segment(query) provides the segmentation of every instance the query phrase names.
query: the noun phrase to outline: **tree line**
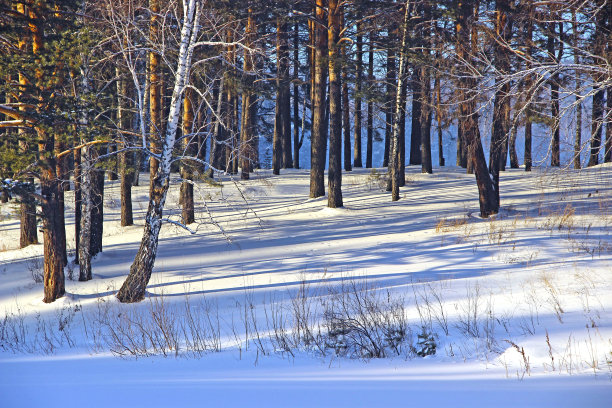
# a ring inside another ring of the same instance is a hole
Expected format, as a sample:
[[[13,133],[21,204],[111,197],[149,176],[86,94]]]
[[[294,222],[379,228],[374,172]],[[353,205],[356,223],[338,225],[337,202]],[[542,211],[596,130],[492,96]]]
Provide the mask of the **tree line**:
[[[75,188],[76,261],[80,267],[79,280],[91,280],[91,258],[102,250],[104,179],[117,180],[121,188],[121,226],[133,225],[131,188],[138,184],[141,171],[150,172],[149,200],[141,245],[118,297],[123,303],[142,300],[154,263],[171,173],[180,173],[181,225],[187,228],[195,219],[194,182],[229,174],[247,180],[255,169],[270,166],[274,174],[300,165],[300,155],[310,155],[310,198],[328,196],[328,207],[342,207],[342,173],[361,167],[386,166],[392,200],[399,200],[406,164],[421,166],[422,173],[433,173],[432,137],[438,142],[437,165],[453,162],[475,176],[482,218],[498,213],[500,206],[500,173],[508,165],[518,169],[517,136],[522,130],[525,171],[532,169],[534,125],[548,134],[547,165],[561,166],[563,123],[573,123],[572,165],[579,169],[584,150],[590,166],[612,160],[611,3],[607,0],[442,0],[306,0],[272,1],[186,0],[0,1],[0,172],[2,201],[19,200],[22,247],[38,242],[37,228],[40,221],[44,247],[44,302],[52,302],[64,294],[64,268],[67,264],[64,191]],[[375,143],[384,143],[383,163],[373,163]],[[443,145],[456,142],[457,158],[444,157]],[[301,148],[305,140],[310,141],[310,153]],[[583,128],[590,124],[590,134],[583,136]],[[488,141],[488,160],[482,142]],[[270,155],[261,147],[271,145]],[[324,174],[327,162],[327,190]]]

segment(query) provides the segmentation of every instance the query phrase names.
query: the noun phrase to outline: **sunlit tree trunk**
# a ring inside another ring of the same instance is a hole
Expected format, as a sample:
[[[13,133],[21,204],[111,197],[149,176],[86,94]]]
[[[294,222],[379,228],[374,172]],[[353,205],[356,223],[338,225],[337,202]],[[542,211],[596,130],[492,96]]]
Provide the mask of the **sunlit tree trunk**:
[[[324,0],[316,0],[316,17],[319,23],[314,26],[315,39],[314,56],[314,77],[313,86],[314,92],[313,109],[314,113],[313,118],[313,126],[311,138],[311,159],[310,182],[310,197],[315,198],[320,197],[325,195],[324,175],[325,161],[327,146],[326,105],[326,96],[328,63],[327,59],[328,47],[328,34],[326,28],[320,23],[327,20],[325,15],[326,5]]]
[[[162,95],[163,91],[162,86],[162,77],[160,57],[156,50],[150,49],[149,54],[149,110],[150,120],[149,135],[150,151],[155,154],[159,154],[160,136],[162,129]],[[150,23],[149,24],[149,39],[152,44],[157,44],[160,36],[160,0],[149,0]],[[150,174],[150,187],[152,190],[153,184],[153,180],[157,172],[158,164],[158,160],[150,156],[149,166]]]
[[[337,0],[329,0],[328,5],[328,50],[329,72],[330,126],[329,166],[328,175],[328,207],[333,208],[342,207],[343,205],[341,186],[342,176],[342,166],[341,162],[342,146],[342,108],[341,103],[342,93],[341,74],[342,70],[340,58],[340,43],[341,17],[342,9]]]

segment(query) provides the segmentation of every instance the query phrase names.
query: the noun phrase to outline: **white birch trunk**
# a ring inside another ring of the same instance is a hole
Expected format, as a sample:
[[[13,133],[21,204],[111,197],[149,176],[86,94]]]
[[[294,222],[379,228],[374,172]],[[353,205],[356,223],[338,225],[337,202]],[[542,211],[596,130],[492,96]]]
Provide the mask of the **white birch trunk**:
[[[169,186],[171,161],[183,98],[182,97],[188,79],[193,52],[199,28],[199,20],[201,12],[200,0],[188,0],[186,5],[184,0],[184,21],[181,33],[181,40],[173,91],[165,136],[163,140],[158,170],[153,180],[147,213],[145,219],[145,226],[140,248],[130,269],[130,273],[118,293],[117,298],[122,302],[136,302],[142,300],[145,295],[145,290],[151,275],[156,256],[160,229],[162,224],[162,214]]]
[[[401,90],[405,81],[407,60],[406,54],[407,50],[409,11],[409,1],[407,0],[405,4],[405,13],[403,23],[403,32],[401,48],[396,97],[393,121],[391,144],[391,159],[389,163],[391,183],[392,201],[399,200],[400,171],[399,166],[404,164],[399,163],[399,135],[400,131],[399,127],[400,123],[402,105],[401,103],[402,99]]]
[[[81,149],[81,222],[79,241],[79,281],[86,281],[92,279],[90,246],[91,232],[91,216],[92,188],[91,179],[92,159],[90,146],[86,146]],[[88,72],[86,68],[82,70],[82,85],[84,94],[90,91]],[[85,132],[88,124],[88,117],[85,111],[80,120],[81,132]],[[83,138],[82,142],[86,142]]]

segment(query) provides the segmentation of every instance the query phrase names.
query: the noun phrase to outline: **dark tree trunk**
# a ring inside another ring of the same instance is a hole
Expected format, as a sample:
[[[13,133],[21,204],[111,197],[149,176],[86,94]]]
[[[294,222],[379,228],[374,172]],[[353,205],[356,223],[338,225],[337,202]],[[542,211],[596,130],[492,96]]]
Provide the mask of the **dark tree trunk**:
[[[594,86],[594,93],[592,103],[591,138],[590,155],[588,165],[589,167],[599,164],[599,157],[602,139],[602,132],[604,124],[604,97],[605,89],[602,85],[604,79],[602,74],[595,74],[593,78],[596,84]],[[606,44],[610,41],[606,34],[606,21],[608,16],[603,7],[599,11],[596,21],[595,31],[593,39],[593,54],[597,57],[593,58],[593,64],[600,65],[600,60],[605,60]],[[597,1],[598,5],[603,5],[604,1]]]
[[[363,68],[362,64],[363,38],[361,34],[361,24],[357,24],[356,51],[356,63],[355,80],[354,103],[354,116],[355,120],[354,139],[353,163],[354,167],[362,167],[362,147],[361,138],[362,116],[362,87],[361,89],[362,73]]]
[[[560,167],[560,115],[559,92],[559,75],[556,73],[551,76],[550,84],[551,94],[551,114],[553,121],[551,149],[551,167]],[[556,44],[557,42],[555,37],[558,35],[562,36],[563,34],[562,30],[556,33],[555,27],[557,23],[555,22],[550,23],[550,29],[547,45],[548,54],[553,57],[552,64],[557,64],[560,60],[563,48],[563,43],[559,41],[559,55],[555,57]],[[558,18],[557,13],[551,13],[554,20]],[[559,25],[562,29],[562,24]]]
[[[134,156],[132,150],[125,150],[119,154],[118,160],[119,162],[120,184],[121,208],[121,226],[128,226],[133,225],[132,196],[131,192],[134,179]],[[119,67],[115,70],[120,79],[117,82],[118,104],[117,114],[118,124],[121,130],[129,130],[131,123],[131,119],[127,108],[128,88],[126,79],[122,77]],[[132,146],[133,138],[129,136],[125,136],[123,138],[126,142],[125,147]]]
[[[117,155],[112,155],[108,160],[109,165],[108,168],[108,181],[115,181],[119,179],[118,174],[118,164],[118,160]],[[117,145],[114,143],[109,143],[108,148],[108,154],[117,152]],[[116,109],[119,110],[119,108]]]
[[[327,147],[327,129],[325,117],[326,115],[326,95],[327,69],[328,63],[327,59],[328,35],[327,30],[319,24],[316,24],[314,29],[315,33],[315,46],[314,50],[315,70],[314,75],[313,126],[311,138],[311,160],[310,183],[310,198],[316,198],[325,195],[324,177],[325,159]],[[326,21],[325,14],[325,2],[322,0],[316,0],[316,16],[319,21]]]
[[[258,148],[258,144],[255,137],[255,109],[256,99],[254,94],[253,85],[254,56],[251,52],[246,52],[244,58],[244,62],[243,66],[246,77],[246,90],[243,95],[242,102],[242,121],[241,132],[240,155],[241,180],[249,180],[253,167],[253,161],[256,156],[254,149]],[[252,8],[249,7],[246,31],[246,37],[247,47],[251,47],[254,42],[256,33],[255,19]]]
[[[65,202],[64,197],[65,187],[68,183],[66,179],[67,175],[66,166],[65,155],[56,159],[56,174],[59,182],[57,200],[58,210],[56,215],[57,219],[56,225],[63,226],[63,231],[62,231],[56,235],[60,238],[59,247],[63,262],[63,266],[66,266],[68,263],[66,243],[65,222]],[[65,144],[56,141],[54,150],[56,157],[65,150]]]
[[[422,173],[432,174],[431,134],[431,129],[432,117],[430,105],[431,97],[431,89],[429,68],[424,65],[421,69],[421,76],[422,80],[421,89],[421,117],[420,121],[421,127],[421,144],[420,148],[421,152],[421,157]]]
[[[493,112],[493,123],[491,139],[489,170],[492,177],[496,197],[495,200],[499,203],[499,178],[500,170],[505,167],[506,158],[504,147],[507,143],[510,124],[510,84],[504,81],[500,78],[496,78],[496,88]],[[494,43],[495,67],[502,75],[509,72],[509,57],[506,49],[502,44],[508,43],[510,39],[512,22],[511,21],[509,0],[496,0],[495,23],[495,33],[496,39]]]
[[[441,98],[441,88],[440,79],[439,75],[436,75],[435,80],[434,87],[434,91],[436,99],[436,103],[435,108],[437,128],[438,142],[438,152],[439,166],[441,167],[445,166],[443,143],[442,117]]]
[[[509,147],[509,152],[510,164],[511,168],[515,169],[519,168],[519,162],[517,153],[516,149],[517,127],[518,129],[517,123],[517,119],[515,118],[514,122],[511,126],[510,134]]]
[[[38,244],[36,214],[36,205],[34,201],[31,197],[26,197],[24,196],[20,205],[20,247],[23,248],[32,244]],[[34,178],[30,178],[25,181],[34,184]]]
[[[576,69],[575,74],[575,88],[576,94],[575,98],[576,114],[576,123],[574,139],[574,155],[573,159],[574,169],[581,169],[582,132],[582,108],[581,99],[579,94],[582,83],[580,76],[580,69]],[[578,23],[575,12],[572,13],[572,26],[573,30],[572,41],[572,45],[577,51],[579,44],[580,34],[578,30]],[[574,52],[574,62],[577,67],[580,63],[579,53]]]
[[[63,296],[65,292],[64,261],[64,255],[65,233],[64,217],[60,214],[62,210],[60,200],[63,196],[63,189],[59,178],[56,172],[56,162],[54,154],[54,140],[52,136],[48,136],[44,131],[37,129],[39,141],[38,149],[41,163],[44,163],[41,172],[40,179],[44,251],[44,272],[43,276],[44,286],[44,295],[43,302],[50,303]]]
[[[604,88],[599,88],[593,96],[592,109],[591,138],[590,156],[588,164],[589,167],[599,164],[599,156],[601,148],[603,122],[604,106]]]
[[[194,198],[193,181],[194,177],[193,167],[193,163],[188,159],[182,161],[181,172],[181,176],[183,180],[181,187],[182,217],[182,222],[186,225],[193,223],[195,221]],[[193,135],[193,125],[194,119],[192,99],[195,97],[193,89],[187,88],[184,95],[183,110],[183,149],[185,156],[190,157],[195,155],[195,148],[198,142]]]
[[[223,90],[225,82],[225,78],[223,77],[218,81],[213,84],[213,96],[215,113],[213,117],[214,126],[212,126],[210,138],[209,166],[208,175],[210,178],[214,178],[215,170],[219,170],[220,158],[223,150],[223,146],[221,143],[223,136],[224,128],[221,122],[223,114],[224,103],[223,100]]]
[[[293,167],[297,169],[299,168],[299,152],[300,148],[299,137],[300,136],[299,131],[299,86],[297,80],[293,86]],[[296,21],[294,26],[293,51],[293,75],[295,80],[299,79],[299,25]]]
[[[385,145],[382,167],[388,167],[389,163],[390,145],[390,141],[393,123],[393,111],[395,103],[395,85],[396,81],[395,64],[395,50],[393,49],[395,37],[394,33],[395,28],[389,28],[390,33],[387,46],[389,47],[387,51],[386,70],[386,92],[384,108],[385,114]]]
[[[338,45],[341,47],[342,75],[342,119],[343,141],[343,149],[344,171],[352,171],[352,169],[350,123],[350,109],[349,102],[348,79],[346,60],[346,49],[344,45]],[[344,28],[344,17],[341,11],[341,27]]]
[[[93,257],[102,251],[103,227],[103,216],[104,188],[104,170],[94,168],[91,172],[92,201],[91,208],[91,227],[90,256]],[[97,155],[95,148],[94,151],[94,155]]]
[[[63,194],[61,183],[50,170],[44,170],[41,179],[41,194],[44,199],[42,203],[43,219],[44,255],[44,295],[43,302],[50,303],[65,295],[64,259],[63,254],[63,249],[61,243],[65,241],[65,227],[63,223],[63,219],[60,215],[61,210],[60,206],[59,197]]]
[[[342,207],[343,205],[341,186],[342,176],[342,164],[341,160],[342,150],[342,108],[341,104],[342,94],[341,74],[342,70],[340,58],[340,46],[339,42],[340,36],[342,7],[338,7],[338,0],[329,0],[328,5],[328,24],[329,76],[330,118],[330,136],[329,159],[328,182],[328,207],[333,208]]]
[[[531,171],[532,167],[532,113],[530,100],[531,98],[531,92],[527,96],[527,105],[525,108],[525,124],[524,137],[525,141],[524,150],[524,158],[525,170],[526,172]],[[527,56],[527,65],[528,69],[532,65],[530,62],[532,53],[533,31],[533,15],[534,9],[528,0],[525,4],[527,9],[523,11],[528,14],[529,17],[527,23],[525,47]],[[533,76],[529,75],[526,80],[525,89],[531,89],[533,81]]]
[[[277,69],[276,86],[275,116],[273,140],[272,163],[273,175],[279,175],[283,159],[283,148],[284,128],[285,124],[283,123],[284,117],[283,113],[284,93],[284,74],[283,69],[286,65],[282,61],[285,57],[286,39],[284,33],[286,30],[286,24],[283,19],[280,15],[277,19],[276,48],[276,65]]]
[[[291,155],[290,92],[289,69],[289,61],[287,27],[287,23],[284,16],[277,17],[277,35],[276,42],[277,64],[275,123],[274,127],[273,150],[273,174],[280,174],[280,168],[289,168],[293,167]]]
[[[459,81],[460,94],[462,98],[460,104],[463,128],[462,134],[468,150],[468,158],[472,163],[468,165],[474,172],[479,193],[480,214],[484,219],[499,211],[499,203],[491,175],[488,170],[484,153],[481,142],[478,124],[478,115],[473,97],[473,92],[477,92],[475,79],[468,75],[463,75]],[[457,25],[457,41],[459,58],[468,62],[472,61],[471,51],[472,43],[469,39],[470,33],[467,28],[467,24],[472,16],[474,6],[470,1],[458,0],[457,5],[458,10]]]
[[[366,122],[367,129],[366,152],[366,168],[372,168],[373,144],[373,98],[371,90],[375,86],[374,67],[374,50],[375,46],[374,41],[374,34],[372,30],[369,35],[369,45],[368,68],[368,82],[370,90],[368,97],[367,108],[367,124]]]
[[[432,174],[431,132],[432,116],[431,103],[432,99],[431,94],[431,78],[429,64],[431,57],[429,49],[431,48],[431,28],[430,30],[431,10],[429,4],[422,4],[423,11],[424,25],[421,30],[423,45],[423,49],[422,53],[424,62],[421,68],[421,126],[421,151],[422,173]]]
[[[413,74],[411,79],[412,97],[411,137],[411,141],[409,163],[411,165],[421,165],[421,111],[422,110],[420,98],[421,92],[421,84],[420,71],[417,67],[413,67]]]

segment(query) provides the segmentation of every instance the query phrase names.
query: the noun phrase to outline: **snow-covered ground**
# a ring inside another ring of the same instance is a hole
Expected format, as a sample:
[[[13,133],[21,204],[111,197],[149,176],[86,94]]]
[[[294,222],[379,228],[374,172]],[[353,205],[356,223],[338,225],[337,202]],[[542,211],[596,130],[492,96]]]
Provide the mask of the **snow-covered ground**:
[[[136,306],[119,304],[113,296],[125,278],[139,244],[147,195],[145,174],[133,192],[136,226],[123,228],[119,223],[119,183],[107,182],[105,194],[104,251],[92,262],[94,279],[88,282],[66,280],[66,296],[53,304],[42,304],[42,286],[31,277],[41,271],[42,244],[18,250],[19,222],[10,203],[0,206],[0,407],[85,405],[156,406],[509,406],[609,406],[612,395],[612,166],[605,165],[583,170],[510,170],[501,175],[502,212],[493,220],[479,219],[475,178],[456,168],[434,169],[434,175],[422,175],[419,168],[409,167],[401,201],[393,203],[384,191],[383,170],[359,170],[343,174],[344,209],[328,210],[326,198],[308,199],[308,170],[286,170],[280,177],[263,170],[247,183],[224,179],[221,187],[199,183],[196,189],[197,222],[189,226],[195,235],[171,224],[164,225],[147,299]],[[170,191],[165,216],[179,221],[178,183]],[[68,245],[74,247],[73,196],[66,193]],[[78,266],[68,266],[66,275],[78,276]]]

